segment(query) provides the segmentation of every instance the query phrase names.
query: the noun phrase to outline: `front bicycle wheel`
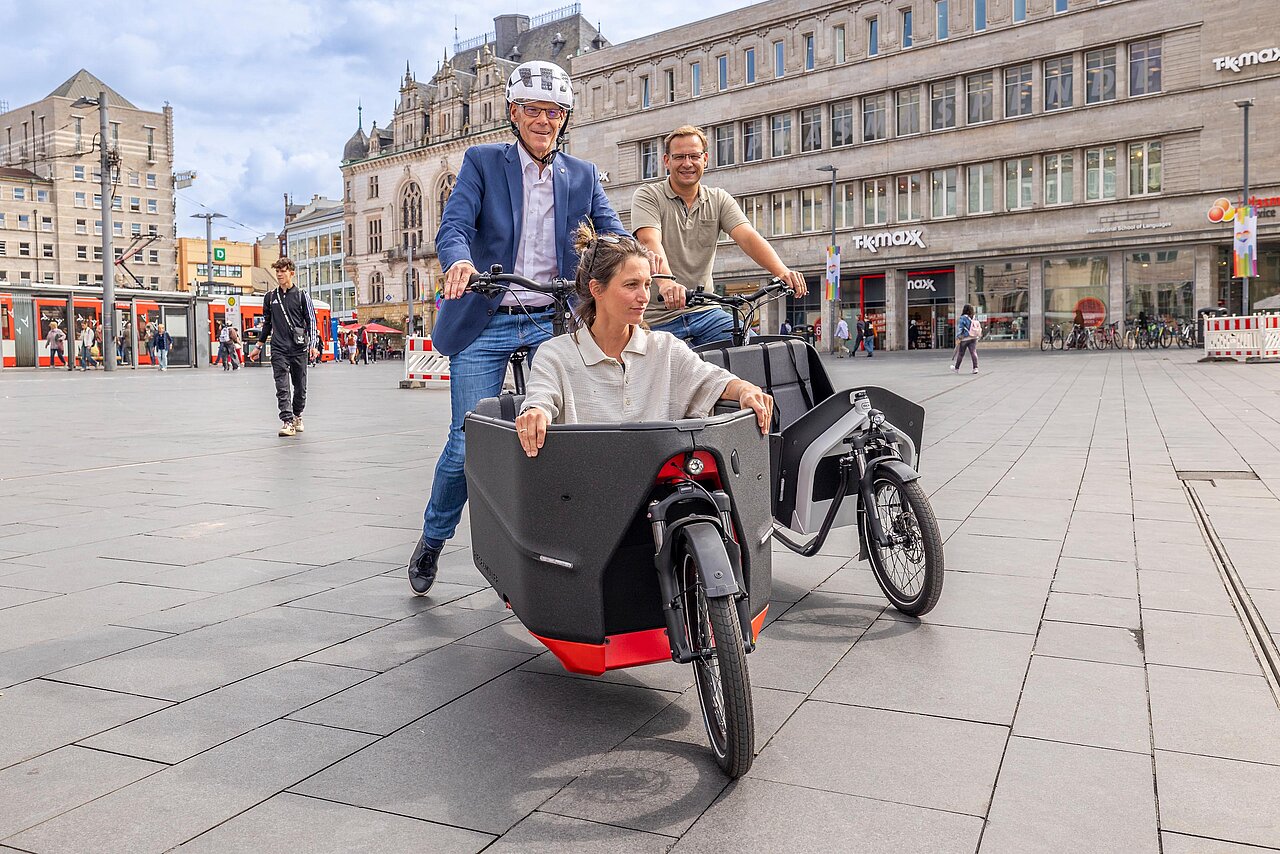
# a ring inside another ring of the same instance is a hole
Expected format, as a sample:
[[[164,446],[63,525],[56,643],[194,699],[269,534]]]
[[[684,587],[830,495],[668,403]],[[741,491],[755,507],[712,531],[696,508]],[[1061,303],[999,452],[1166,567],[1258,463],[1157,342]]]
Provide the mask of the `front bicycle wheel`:
[[[1049,350],[1053,347],[1053,340],[1051,330],[1045,330],[1040,343],[1040,348],[1042,352]]]
[[[699,566],[704,558],[690,539],[685,541],[690,545],[683,552],[681,576],[684,587],[683,599],[686,627],[691,647],[699,656],[693,663],[696,687],[705,725],[716,762],[729,777],[736,779],[748,771],[754,760],[754,722],[745,647],[734,601],[730,596],[707,598]]]
[[[1065,349],[1065,340],[1062,332],[1059,327],[1055,327],[1053,333],[1054,347],[1060,351]]]
[[[1159,340],[1160,346],[1166,349],[1170,347],[1172,343],[1172,333],[1168,328],[1164,328],[1160,331]]]
[[[876,543],[867,512],[859,513],[859,523],[866,542],[873,574],[891,604],[902,613],[917,617],[927,613],[937,604],[943,588],[944,561],[942,543],[936,518],[928,499],[918,481],[905,482],[893,471],[881,467],[874,473],[871,492],[877,515],[885,532],[896,540],[893,546],[884,549]]]

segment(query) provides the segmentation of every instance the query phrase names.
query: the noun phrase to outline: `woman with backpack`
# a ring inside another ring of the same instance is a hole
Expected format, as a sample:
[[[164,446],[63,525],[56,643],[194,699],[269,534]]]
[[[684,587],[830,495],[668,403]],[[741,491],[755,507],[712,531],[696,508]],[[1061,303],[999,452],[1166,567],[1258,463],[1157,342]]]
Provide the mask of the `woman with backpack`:
[[[974,308],[966,303],[957,324],[957,342],[954,361],[950,368],[957,373],[967,349],[970,356],[972,365],[972,374],[978,374],[977,344],[982,332],[981,324],[974,316]]]

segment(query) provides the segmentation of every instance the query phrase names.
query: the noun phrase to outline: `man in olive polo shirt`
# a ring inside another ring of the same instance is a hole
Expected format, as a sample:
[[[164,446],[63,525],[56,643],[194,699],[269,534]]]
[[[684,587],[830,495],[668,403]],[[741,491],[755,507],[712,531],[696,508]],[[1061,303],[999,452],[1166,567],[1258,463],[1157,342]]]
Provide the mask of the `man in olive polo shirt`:
[[[803,275],[789,269],[750,223],[733,196],[723,189],[703,186],[701,180],[707,165],[707,137],[700,128],[684,125],[665,136],[663,161],[669,178],[640,186],[632,197],[631,228],[637,239],[659,257],[659,272],[669,272],[674,279],[656,278],[657,294],[665,305],[652,300],[644,318],[650,329],[669,332],[695,346],[730,339],[733,321],[728,313],[716,307],[686,308],[686,297],[688,288],[714,289],[712,277],[717,241],[723,231],[757,264],[792,287],[797,296],[804,296],[807,289]]]

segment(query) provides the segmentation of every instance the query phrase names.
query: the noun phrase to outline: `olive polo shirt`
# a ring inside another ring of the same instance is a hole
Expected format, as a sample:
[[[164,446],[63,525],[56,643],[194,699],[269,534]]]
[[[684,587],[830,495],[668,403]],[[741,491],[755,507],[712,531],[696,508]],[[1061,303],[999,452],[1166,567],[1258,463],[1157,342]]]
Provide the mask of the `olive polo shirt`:
[[[712,272],[716,253],[716,245],[722,232],[727,235],[740,225],[749,221],[731,194],[720,188],[700,186],[698,197],[692,207],[688,207],[672,188],[668,178],[638,187],[633,197],[631,215],[631,229],[633,234],[646,227],[658,229],[668,265],[677,282],[691,289],[701,286],[713,290]],[[713,307],[678,310],[668,310],[659,296],[656,281],[643,319],[650,327],[670,321],[688,312],[706,310]]]

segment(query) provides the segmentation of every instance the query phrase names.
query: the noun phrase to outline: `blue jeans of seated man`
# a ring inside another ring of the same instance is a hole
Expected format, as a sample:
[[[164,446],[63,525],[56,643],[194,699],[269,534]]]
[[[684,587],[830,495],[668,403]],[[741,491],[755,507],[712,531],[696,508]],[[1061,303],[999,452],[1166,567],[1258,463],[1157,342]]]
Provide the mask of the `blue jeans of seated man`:
[[[667,322],[653,326],[651,330],[667,332],[685,341],[692,347],[723,341],[731,340],[734,322],[733,317],[727,312],[719,308],[687,313]]]
[[[450,358],[451,419],[447,441],[436,465],[430,497],[424,513],[423,536],[430,541],[444,542],[453,537],[468,496],[464,471],[465,449],[463,421],[467,412],[473,410],[481,399],[496,396],[501,390],[510,356],[519,346],[529,346],[533,355],[538,345],[549,338],[554,316],[548,312],[532,317],[496,313],[482,333],[464,350]],[[530,362],[525,362],[525,372],[528,377]]]

